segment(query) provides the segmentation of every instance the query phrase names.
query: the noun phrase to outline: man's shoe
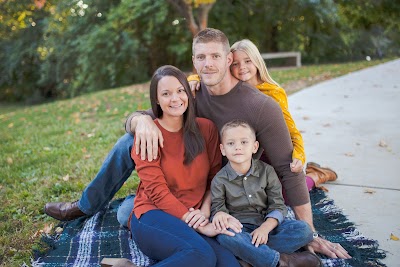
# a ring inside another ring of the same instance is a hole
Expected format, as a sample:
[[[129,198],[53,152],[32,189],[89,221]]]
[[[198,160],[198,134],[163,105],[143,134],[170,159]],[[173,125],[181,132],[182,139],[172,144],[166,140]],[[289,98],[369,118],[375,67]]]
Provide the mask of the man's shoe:
[[[278,266],[281,267],[319,267],[323,266],[321,261],[317,255],[308,251],[303,251],[305,252],[299,252],[290,254],[286,254],[282,253],[281,252]]]
[[[337,178],[338,177],[336,172],[335,172],[331,169],[330,168],[322,167],[318,164],[313,162],[308,162],[306,168],[306,175],[310,173],[314,173],[318,176],[318,180],[316,181],[315,182],[315,186],[318,187],[319,185],[328,181],[335,181]]]
[[[129,260],[125,258],[103,258],[101,262],[101,267],[137,267],[137,265],[136,265]]]
[[[44,212],[48,215],[58,220],[63,221],[69,221],[87,215],[81,211],[78,207],[78,201],[74,201],[76,202],[59,202],[47,203],[44,208]]]

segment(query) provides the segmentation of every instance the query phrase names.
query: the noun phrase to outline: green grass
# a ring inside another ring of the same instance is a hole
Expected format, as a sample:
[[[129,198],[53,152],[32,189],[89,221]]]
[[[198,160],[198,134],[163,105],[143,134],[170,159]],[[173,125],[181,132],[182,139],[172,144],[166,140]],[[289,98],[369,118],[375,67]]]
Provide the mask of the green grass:
[[[35,233],[51,223],[57,225],[56,221],[43,214],[42,208],[47,201],[70,201],[78,199],[83,189],[93,178],[107,153],[116,141],[124,132],[123,125],[126,117],[132,110],[149,108],[147,83],[90,94],[67,100],[29,107],[14,106],[10,105],[0,107],[0,140],[1,144],[0,161],[0,195],[2,202],[0,213],[0,266],[20,266],[23,262],[30,263],[31,249],[41,237]],[[280,82],[283,86],[302,83],[308,85],[315,82],[335,77],[382,62],[383,61],[362,62],[313,66],[306,66],[299,69],[273,70],[272,75],[276,81]],[[115,197],[125,196],[136,188],[138,180],[134,173],[134,179],[129,179]]]

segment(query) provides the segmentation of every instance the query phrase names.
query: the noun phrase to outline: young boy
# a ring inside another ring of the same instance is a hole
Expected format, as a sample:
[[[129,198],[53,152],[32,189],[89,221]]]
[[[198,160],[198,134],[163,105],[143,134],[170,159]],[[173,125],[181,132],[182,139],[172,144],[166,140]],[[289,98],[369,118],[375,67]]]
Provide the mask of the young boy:
[[[280,182],[272,166],[256,159],[252,159],[252,155],[258,150],[259,145],[256,139],[255,131],[246,121],[235,120],[227,123],[220,129],[221,141],[220,148],[222,153],[229,161],[215,176],[211,185],[212,199],[211,212],[213,225],[217,231],[229,228],[229,214],[239,220],[243,226],[241,233],[235,233],[234,237],[221,234],[216,237],[219,243],[228,249],[239,258],[247,262],[254,267],[263,266],[305,266],[309,267],[316,266],[322,266],[321,262],[317,256],[310,252],[293,253],[313,240],[313,233],[306,222],[294,220],[286,220],[287,209],[283,200]]]

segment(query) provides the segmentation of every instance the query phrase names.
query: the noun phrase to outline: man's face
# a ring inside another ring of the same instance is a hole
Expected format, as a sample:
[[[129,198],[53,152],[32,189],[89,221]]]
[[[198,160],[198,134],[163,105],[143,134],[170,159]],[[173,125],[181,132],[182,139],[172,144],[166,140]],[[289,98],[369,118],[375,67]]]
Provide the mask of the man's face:
[[[207,43],[199,43],[195,44],[194,49],[194,55],[192,58],[194,67],[196,68],[198,74],[201,78],[205,85],[210,86],[214,86],[219,84],[225,76],[227,71],[229,71],[229,67],[232,62],[232,54],[230,53],[227,54],[223,47],[222,43],[211,42]]]

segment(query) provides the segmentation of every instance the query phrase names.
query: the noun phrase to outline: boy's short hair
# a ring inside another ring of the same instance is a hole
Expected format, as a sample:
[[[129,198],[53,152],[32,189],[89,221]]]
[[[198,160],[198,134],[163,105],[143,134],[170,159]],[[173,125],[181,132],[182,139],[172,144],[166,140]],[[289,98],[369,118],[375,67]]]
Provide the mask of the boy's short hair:
[[[211,28],[206,28],[197,33],[193,39],[192,48],[192,52],[194,56],[194,48],[197,43],[208,43],[213,42],[220,43],[222,44],[224,49],[227,54],[230,52],[230,46],[229,41],[226,35],[221,31],[217,29]]]
[[[223,136],[224,134],[227,129],[236,128],[240,126],[246,128],[250,129],[255,140],[256,138],[256,133],[253,127],[247,122],[243,120],[238,119],[234,119],[224,124],[223,128],[222,126],[220,133],[221,139],[222,142]]]

